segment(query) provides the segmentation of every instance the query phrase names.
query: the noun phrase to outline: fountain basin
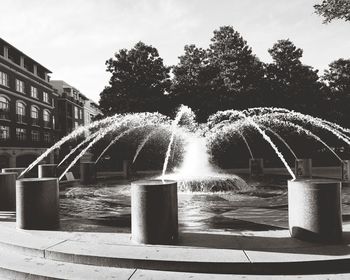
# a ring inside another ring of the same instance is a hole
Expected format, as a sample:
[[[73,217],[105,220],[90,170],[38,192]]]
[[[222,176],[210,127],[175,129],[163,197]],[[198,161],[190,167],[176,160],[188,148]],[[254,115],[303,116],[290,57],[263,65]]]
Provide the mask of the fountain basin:
[[[144,180],[131,183],[131,223],[132,241],[141,244],[173,244],[177,242],[178,236],[178,208],[177,185],[176,181],[148,180]]]
[[[302,240],[331,243],[336,243],[341,241],[342,237],[341,195],[341,182],[336,180],[326,179],[298,179],[288,181],[288,206],[289,228],[291,236]]]

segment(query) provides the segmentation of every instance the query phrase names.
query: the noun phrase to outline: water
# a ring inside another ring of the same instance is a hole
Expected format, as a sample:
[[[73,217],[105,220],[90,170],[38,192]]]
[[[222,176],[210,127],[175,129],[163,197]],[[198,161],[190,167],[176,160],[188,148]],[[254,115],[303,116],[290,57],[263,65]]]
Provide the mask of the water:
[[[175,134],[177,126],[184,114],[185,115],[192,115],[192,112],[190,108],[186,106],[181,106],[172,125],[171,131],[171,135],[167,151],[165,157],[165,159],[162,172],[162,177],[161,175],[162,181],[164,177],[167,169],[168,164],[171,153],[172,146],[174,139]]]
[[[180,167],[175,169],[174,172],[161,176],[162,179],[173,180],[177,181],[179,190],[185,192],[206,192],[229,191],[243,191],[248,189],[249,187],[243,179],[236,175],[223,173],[213,167],[210,163],[207,151],[205,138],[193,135],[188,137],[185,149],[184,158]]]
[[[170,135],[167,149],[164,158],[161,178],[173,178],[183,181],[193,181],[210,182],[224,180],[231,178],[239,185],[244,188],[239,179],[227,175],[210,164],[207,148],[207,144],[211,141],[215,141],[220,137],[228,137],[235,134],[242,138],[249,152],[250,157],[253,158],[252,148],[245,136],[253,128],[272,148],[290,174],[291,178],[296,178],[289,164],[280,150],[281,142],[296,157],[292,148],[288,144],[288,139],[278,133],[278,127],[291,129],[302,136],[311,137],[323,145],[340,160],[340,156],[311,129],[321,129],[331,133],[338,139],[349,145],[350,141],[350,130],[322,119],[281,108],[252,108],[242,111],[234,110],[220,111],[210,116],[207,123],[199,125],[195,121],[195,115],[189,107],[181,106],[173,120],[158,113],[137,113],[111,116],[103,120],[94,122],[87,126],[78,128],[55,144],[33,162],[20,176],[26,173],[52,152],[72,140],[87,133],[89,136],[75,146],[63,159],[59,165],[71,158],[69,165],[60,176],[60,180],[71,169],[86,152],[102,139],[111,139],[103,151],[97,158],[96,164],[112,145],[116,144],[118,140],[132,132],[138,132],[146,127],[150,128],[148,133],[138,145],[133,159],[134,163],[148,141],[163,131],[167,131]],[[174,170],[168,170],[169,162],[175,153],[174,140],[179,136],[186,143],[183,163]],[[277,138],[278,142],[269,137],[268,132]],[[73,158],[77,151],[81,152]],[[202,189],[207,190],[207,186]]]
[[[270,224],[260,224],[256,222],[245,219],[238,219],[234,217],[239,211],[240,215],[253,211],[260,211],[262,216],[267,209],[273,209],[280,208],[275,220],[287,217],[287,199],[286,188],[280,187],[276,187],[271,183],[265,186],[261,186],[260,190],[253,193],[235,192],[197,193],[180,192],[178,195],[179,215],[179,229],[182,231],[211,231],[215,232],[226,231],[230,231],[235,232],[243,230],[262,230],[277,229],[272,217]],[[61,193],[60,202],[60,208],[62,230],[85,231],[99,231],[130,232],[131,228],[131,197],[129,185],[116,184],[110,183],[110,184],[91,186],[78,186],[67,190]],[[278,179],[275,183],[279,183]]]

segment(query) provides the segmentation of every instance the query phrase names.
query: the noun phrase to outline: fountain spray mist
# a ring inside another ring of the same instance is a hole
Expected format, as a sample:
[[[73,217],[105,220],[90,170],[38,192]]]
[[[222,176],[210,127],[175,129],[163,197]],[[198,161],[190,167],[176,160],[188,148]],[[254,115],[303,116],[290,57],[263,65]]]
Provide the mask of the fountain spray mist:
[[[187,114],[192,115],[193,113],[189,107],[182,105],[179,110],[174,121],[173,122],[171,131],[171,135],[168,147],[166,154],[162,172],[162,174],[161,178],[164,178],[165,174],[168,164],[169,159],[171,154],[171,150],[174,139],[175,133],[177,126],[181,119],[184,114]]]

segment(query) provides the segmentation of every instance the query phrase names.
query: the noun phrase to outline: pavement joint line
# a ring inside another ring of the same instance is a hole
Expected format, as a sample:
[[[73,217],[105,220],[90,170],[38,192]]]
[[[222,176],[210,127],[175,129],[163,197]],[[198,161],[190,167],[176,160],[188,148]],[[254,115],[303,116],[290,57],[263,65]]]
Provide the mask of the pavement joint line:
[[[249,262],[252,263],[252,262],[245,250],[242,250]]]
[[[137,268],[135,269],[134,270],[128,279],[129,280],[131,280],[138,269]]]
[[[54,247],[67,241],[69,241],[69,239],[65,239],[65,240],[60,241],[54,244],[47,247],[48,248],[43,249],[43,255],[46,260],[46,251]]]

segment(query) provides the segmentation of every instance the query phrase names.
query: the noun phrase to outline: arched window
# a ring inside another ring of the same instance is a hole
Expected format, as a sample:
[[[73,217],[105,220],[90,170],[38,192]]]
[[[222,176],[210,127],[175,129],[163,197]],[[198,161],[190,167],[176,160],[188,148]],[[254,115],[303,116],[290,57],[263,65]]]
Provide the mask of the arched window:
[[[50,113],[48,110],[44,110],[43,113],[44,127],[50,127],[51,114]]]
[[[31,106],[31,113],[32,125],[39,125],[39,108],[35,106]]]
[[[18,101],[16,105],[17,122],[21,123],[25,123],[26,107],[25,103],[20,101]]]
[[[5,97],[0,95],[0,119],[9,119],[9,99],[8,99]]]

